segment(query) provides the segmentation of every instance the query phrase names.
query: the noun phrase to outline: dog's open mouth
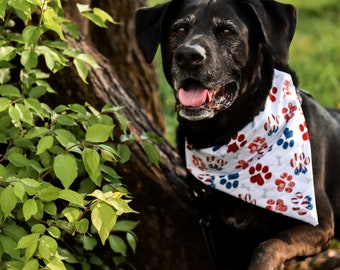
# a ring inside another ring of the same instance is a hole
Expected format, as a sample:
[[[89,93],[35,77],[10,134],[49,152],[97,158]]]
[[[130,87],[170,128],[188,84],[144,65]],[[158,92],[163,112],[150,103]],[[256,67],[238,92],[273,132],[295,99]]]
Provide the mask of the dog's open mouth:
[[[180,116],[191,121],[195,121],[213,117],[218,112],[229,107],[231,105],[235,98],[238,87],[238,84],[234,81],[228,83],[222,86],[213,88],[209,88],[205,86],[200,82],[196,80],[190,79],[186,79],[181,85],[176,94],[176,97],[178,102],[177,109]]]

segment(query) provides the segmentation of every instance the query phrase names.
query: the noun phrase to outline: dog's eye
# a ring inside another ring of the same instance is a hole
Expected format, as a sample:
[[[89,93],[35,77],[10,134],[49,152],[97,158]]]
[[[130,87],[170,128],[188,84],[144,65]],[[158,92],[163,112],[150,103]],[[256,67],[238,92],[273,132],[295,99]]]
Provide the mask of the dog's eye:
[[[225,27],[218,27],[216,30],[216,35],[219,37],[224,38],[228,38],[233,35],[233,32],[229,29]]]
[[[179,27],[175,29],[175,32],[178,36],[183,37],[188,33],[188,30],[184,27]]]

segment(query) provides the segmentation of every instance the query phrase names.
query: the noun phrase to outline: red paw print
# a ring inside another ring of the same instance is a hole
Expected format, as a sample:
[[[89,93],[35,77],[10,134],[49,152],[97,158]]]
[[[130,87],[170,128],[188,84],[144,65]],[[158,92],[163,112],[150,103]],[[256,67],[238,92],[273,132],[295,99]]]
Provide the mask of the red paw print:
[[[268,148],[268,146],[266,142],[266,139],[259,136],[257,136],[253,141],[253,142],[249,144],[248,148],[250,149],[250,153],[252,153],[252,154],[257,152],[258,154],[263,155],[263,151]]]
[[[273,133],[277,131],[279,126],[280,121],[279,120],[279,116],[271,114],[271,115],[267,117],[267,121],[264,125],[265,132],[266,131],[267,131],[269,136]]]
[[[308,196],[304,196],[301,192],[297,192],[293,198],[291,200],[292,202],[295,206],[292,208],[293,210],[298,212],[298,214],[302,216],[306,214],[307,212],[308,211],[312,209],[313,207],[311,200],[311,197],[307,195]]]
[[[289,95],[293,94],[292,93],[290,89],[290,82],[289,80],[285,80],[284,83],[283,92],[284,90],[284,96]]]
[[[276,95],[278,91],[279,90],[275,87],[273,87],[270,92],[269,97],[272,102],[275,102],[276,100],[275,94]]]
[[[245,140],[245,135],[243,134],[236,134],[232,136],[229,145],[228,143],[228,147],[227,151],[228,153],[232,152],[234,153],[236,152],[247,143],[247,140]],[[233,142],[231,144],[231,141],[235,141]]]
[[[244,169],[248,168],[249,164],[247,161],[243,160],[240,160],[236,163],[238,164],[234,167],[237,169]],[[251,158],[251,160],[249,162],[253,160]]]
[[[268,199],[270,200],[267,200],[267,204],[266,209],[273,211],[274,210],[282,212],[286,212],[288,208],[287,207],[284,203],[285,202],[281,199],[276,200],[276,201],[272,199]]]
[[[277,189],[279,192],[286,191],[287,193],[291,193],[293,190],[294,185],[295,187],[295,182],[292,181],[293,178],[291,174],[290,176],[289,174],[285,172],[280,175],[280,179],[276,179],[275,182],[276,186],[277,184]]]
[[[224,167],[223,166],[227,164],[227,161],[226,161],[222,159],[218,159],[214,156],[209,156],[205,158],[207,159],[206,160],[208,164],[208,167],[212,169],[220,170]]]
[[[192,159],[193,164],[201,170],[202,170],[202,171],[207,169],[207,168],[204,162],[198,157],[194,155],[193,154]]]
[[[256,200],[251,197],[251,194],[247,193],[249,194],[239,194],[238,197],[240,199],[251,204],[256,205]]]
[[[254,166],[250,167],[249,172],[252,176],[250,178],[251,183],[256,183],[261,186],[264,184],[264,180],[268,180],[272,177],[272,173],[270,171],[269,173],[269,168],[267,165],[263,167],[261,163],[257,163],[256,166]]]
[[[306,121],[304,123],[299,125],[299,127],[300,131],[304,134],[302,134],[302,139],[306,141],[309,140],[309,133],[308,133]]]
[[[282,113],[284,114],[284,118],[286,121],[287,123],[293,116],[294,118],[295,111],[297,110],[297,106],[295,106],[291,103],[290,103],[287,105],[289,106],[282,109]]]
[[[297,175],[301,174],[300,173],[304,174],[308,171],[307,166],[310,162],[310,157],[307,157],[303,152],[301,153],[295,153],[293,158],[291,159],[290,164],[294,169],[294,173]]]

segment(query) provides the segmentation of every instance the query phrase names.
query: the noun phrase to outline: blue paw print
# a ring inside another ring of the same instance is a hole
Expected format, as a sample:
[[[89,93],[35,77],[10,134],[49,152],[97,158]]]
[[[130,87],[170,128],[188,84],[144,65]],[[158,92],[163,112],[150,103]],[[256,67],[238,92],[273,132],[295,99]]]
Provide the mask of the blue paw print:
[[[307,203],[306,207],[308,210],[312,210],[313,208],[313,204],[311,203],[312,199],[308,194],[305,198],[306,202],[305,200],[306,205]]]
[[[287,149],[289,147],[293,147],[294,145],[294,141],[293,139],[289,139],[293,137],[293,130],[289,130],[289,128],[285,128],[285,130],[283,132],[285,139],[281,138],[277,141],[277,145],[281,146],[284,148],[282,149]]]
[[[233,173],[235,174],[226,175],[228,176],[224,175],[219,176],[220,180],[219,180],[221,185],[225,185],[227,189],[236,188],[237,188],[239,184],[238,177],[239,179],[239,174],[237,173]]]

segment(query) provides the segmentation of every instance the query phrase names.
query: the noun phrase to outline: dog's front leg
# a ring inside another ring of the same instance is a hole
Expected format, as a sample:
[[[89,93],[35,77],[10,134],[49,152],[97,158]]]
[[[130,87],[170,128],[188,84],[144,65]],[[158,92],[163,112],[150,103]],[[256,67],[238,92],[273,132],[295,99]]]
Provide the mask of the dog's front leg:
[[[312,256],[320,252],[324,249],[328,247],[330,241],[334,233],[333,212],[329,201],[324,191],[319,191],[316,195],[319,221],[319,225],[314,227],[314,226],[304,223],[299,224],[280,233],[274,237],[260,244],[254,253],[248,270],[279,270],[284,269],[284,265],[286,261],[295,257],[303,257]]]

